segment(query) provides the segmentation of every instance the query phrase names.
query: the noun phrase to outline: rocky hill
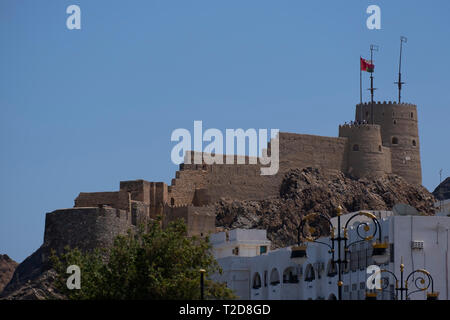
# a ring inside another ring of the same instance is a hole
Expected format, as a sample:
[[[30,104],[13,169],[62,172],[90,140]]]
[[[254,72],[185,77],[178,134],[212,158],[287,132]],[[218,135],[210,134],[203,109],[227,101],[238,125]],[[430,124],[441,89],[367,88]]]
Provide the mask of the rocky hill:
[[[1,293],[3,289],[8,283],[11,279],[15,270],[18,265],[18,263],[11,259],[8,255],[4,254],[0,254],[0,291]]]
[[[450,177],[447,177],[444,181],[439,184],[433,192],[434,197],[438,200],[443,200],[450,199]]]
[[[391,210],[396,203],[404,203],[413,206],[421,213],[427,215],[434,214],[433,204],[435,200],[432,194],[421,186],[409,184],[402,178],[396,175],[389,175],[373,180],[362,179],[356,180],[349,178],[342,173],[326,174],[315,168],[293,169],[286,174],[280,187],[280,197],[261,201],[241,201],[223,200],[216,204],[217,220],[217,225],[226,228],[260,228],[267,229],[269,238],[275,247],[282,247],[291,245],[296,242],[297,228],[303,215],[313,212],[319,212],[334,216],[336,207],[341,205],[346,213],[361,210]]]
[[[363,209],[372,210],[391,210],[396,203],[406,203],[416,208],[420,213],[428,215],[433,214],[435,198],[422,186],[409,184],[401,177],[394,175],[389,175],[372,180],[368,179],[355,180],[341,173],[327,174],[315,168],[293,169],[285,175],[279,189],[279,196],[261,201],[239,201],[223,199],[216,203],[216,226],[224,228],[254,228],[267,229],[269,238],[275,248],[289,246],[296,242],[297,228],[302,216],[311,212],[322,212],[333,216],[337,206],[341,205],[346,213]],[[48,256],[55,244],[47,242],[17,267],[11,280],[0,295],[0,299],[55,299],[63,298],[52,286],[55,276],[48,263]]]

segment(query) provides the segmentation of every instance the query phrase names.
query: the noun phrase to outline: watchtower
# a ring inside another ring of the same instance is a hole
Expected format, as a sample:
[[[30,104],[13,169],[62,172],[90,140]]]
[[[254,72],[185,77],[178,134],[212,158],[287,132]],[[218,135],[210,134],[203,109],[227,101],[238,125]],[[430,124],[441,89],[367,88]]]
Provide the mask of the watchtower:
[[[392,173],[399,175],[406,179],[409,183],[418,184],[422,184],[419,137],[418,132],[418,125],[417,106],[413,104],[405,103],[388,102],[384,101],[383,103],[379,102],[373,104],[373,123],[380,125],[382,142],[383,146],[391,148],[391,157]],[[365,121],[372,124],[371,113],[371,102],[356,105],[355,121]]]
[[[365,124],[361,124],[349,125],[348,124],[339,126],[339,137],[344,137],[348,140],[346,153],[347,161],[346,160],[347,165],[346,172],[356,178],[369,177],[375,178],[391,172],[391,156],[389,148],[382,146],[382,142],[379,125]]]

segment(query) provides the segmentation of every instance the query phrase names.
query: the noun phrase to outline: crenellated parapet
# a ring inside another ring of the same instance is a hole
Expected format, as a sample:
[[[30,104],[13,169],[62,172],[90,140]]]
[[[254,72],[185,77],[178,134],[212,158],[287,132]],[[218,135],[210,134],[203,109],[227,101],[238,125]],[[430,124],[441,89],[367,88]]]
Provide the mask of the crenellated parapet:
[[[374,101],[374,106],[377,105],[393,105],[405,107],[417,107],[415,104],[402,102],[400,103],[395,102],[397,101],[382,101],[384,102],[378,101]],[[358,107],[360,105],[365,106],[371,106],[371,102],[362,102],[364,103],[357,104]]]

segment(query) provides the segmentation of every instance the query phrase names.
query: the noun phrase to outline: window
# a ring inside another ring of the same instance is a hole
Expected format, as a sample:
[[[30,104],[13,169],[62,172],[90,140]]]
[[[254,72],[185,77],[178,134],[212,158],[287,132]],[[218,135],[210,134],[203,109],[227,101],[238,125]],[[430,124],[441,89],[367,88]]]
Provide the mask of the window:
[[[390,243],[389,250],[390,262],[394,263],[394,243]]]
[[[412,143],[413,146],[416,146],[416,140],[413,140]]]
[[[261,288],[261,278],[258,272],[256,273],[255,274],[253,278],[253,289],[257,289]]]
[[[314,280],[315,278],[315,272],[313,266],[310,264],[308,264],[307,268],[306,266],[305,277],[305,281],[310,282]]]
[[[287,267],[283,273],[283,283],[299,283],[298,276],[295,271],[294,267]]]
[[[174,206],[175,202],[174,198],[171,198],[171,206]]]
[[[350,262],[348,258],[349,257],[349,253],[348,251],[346,260],[344,260],[343,269],[343,273],[348,273],[350,270]]]
[[[270,284],[273,286],[278,285],[280,282],[279,274],[277,269],[275,268],[273,269],[272,269],[270,277]]]
[[[379,152],[383,151],[382,150],[382,148],[380,144],[378,148]]]
[[[267,253],[267,246],[260,246],[260,254],[264,254]]]
[[[358,268],[358,252],[354,250],[350,252],[350,268],[352,272],[355,272]]]
[[[393,123],[394,125],[398,123],[397,122],[396,120],[393,120]]]
[[[373,249],[372,245],[369,245],[367,249],[366,247],[366,265],[368,266],[374,264],[372,256]]]
[[[394,145],[398,144],[398,138],[396,137],[392,137],[392,144],[396,144]]]
[[[327,266],[327,276],[329,277],[333,277],[337,275],[337,267],[336,263],[333,263],[331,259],[330,259]]]
[[[365,248],[361,248],[360,252],[359,250],[358,253],[358,265],[360,270],[363,270],[367,267],[366,262],[366,252]],[[363,247],[362,245],[361,247]]]
[[[235,247],[232,251],[233,255],[237,255],[238,257],[239,253],[239,247]]]
[[[353,147],[353,151],[359,151],[359,145],[358,144],[354,144]]]
[[[412,111],[410,114],[411,119],[412,118],[414,118],[414,113]]]

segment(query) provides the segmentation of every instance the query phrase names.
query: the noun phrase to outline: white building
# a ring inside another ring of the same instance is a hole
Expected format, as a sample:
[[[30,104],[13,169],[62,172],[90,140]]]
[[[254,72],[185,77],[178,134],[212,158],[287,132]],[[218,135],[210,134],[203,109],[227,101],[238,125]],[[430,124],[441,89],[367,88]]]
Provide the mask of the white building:
[[[434,205],[436,209],[436,215],[443,216],[450,216],[450,199],[446,199],[446,200],[437,201]]]
[[[239,229],[231,231],[227,242],[225,233],[216,234],[211,237],[218,261],[223,270],[223,274],[214,276],[216,281],[225,282],[242,299],[333,299],[337,298],[337,271],[331,263],[331,255],[327,246],[314,243],[309,243],[307,251],[308,259],[301,267],[291,260],[291,247],[264,252],[261,247],[270,247],[264,230],[245,230]],[[439,293],[439,300],[449,300],[450,273],[449,240],[450,218],[446,216],[398,216],[389,211],[369,211],[377,216],[381,224],[383,242],[389,243],[389,262],[380,268],[392,271],[400,280],[400,265],[403,261],[405,268],[405,277],[414,270],[425,269],[430,272],[434,280],[434,291]],[[367,276],[367,266],[373,265],[371,242],[363,241],[352,246],[348,255],[349,263],[343,273],[343,299],[365,299]],[[357,216],[349,226],[349,243],[359,240],[356,230],[358,222],[370,222],[369,218]],[[391,277],[390,284],[385,291],[378,293],[378,299],[393,299],[395,280]],[[431,292],[431,286],[428,290],[410,294],[410,299],[426,299],[426,291]],[[373,231],[373,224],[369,223],[370,231],[359,230],[362,236],[370,235]],[[341,226],[345,225],[346,222],[354,213],[341,216]],[[409,281],[410,292],[414,289],[414,281]],[[328,238],[320,238],[320,242],[330,243]],[[336,225],[337,218],[332,218],[332,224]],[[390,275],[383,273],[382,278]]]

